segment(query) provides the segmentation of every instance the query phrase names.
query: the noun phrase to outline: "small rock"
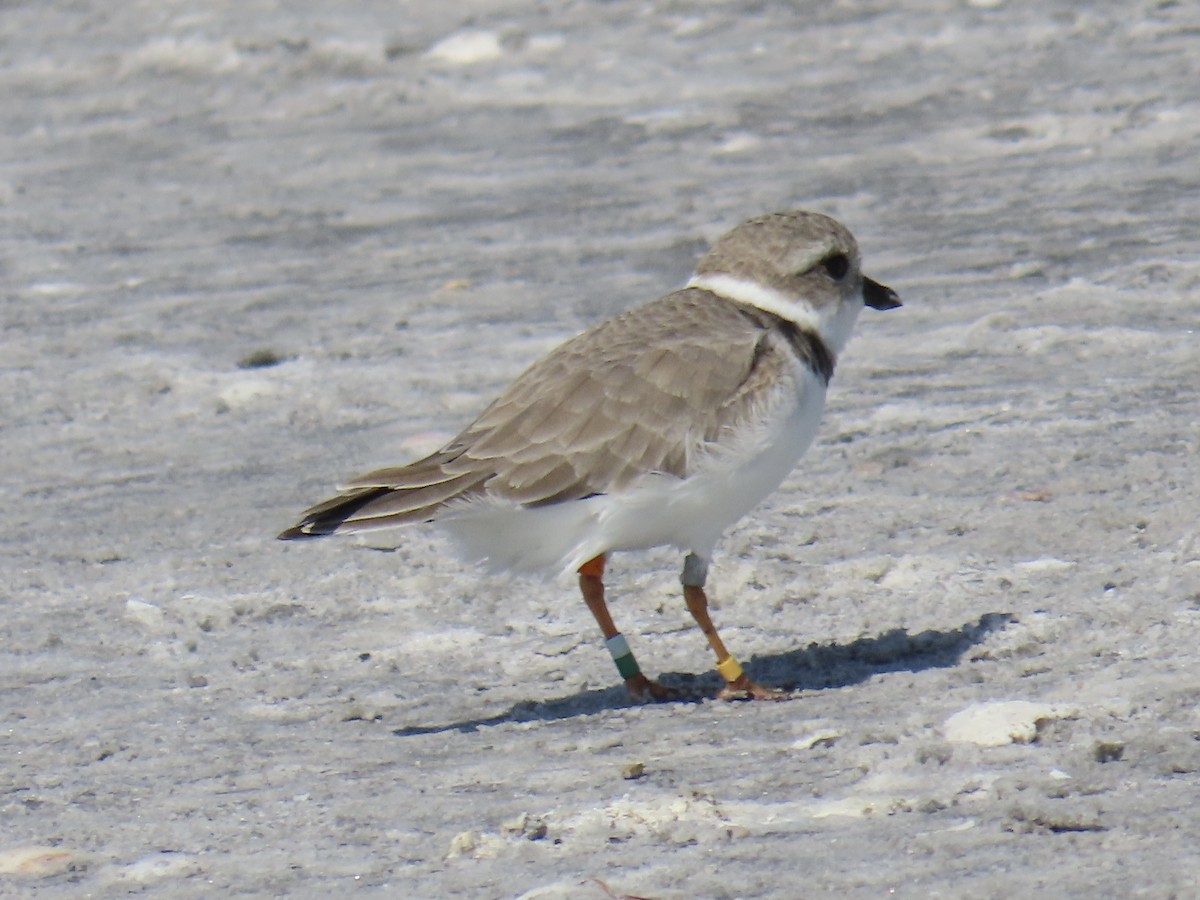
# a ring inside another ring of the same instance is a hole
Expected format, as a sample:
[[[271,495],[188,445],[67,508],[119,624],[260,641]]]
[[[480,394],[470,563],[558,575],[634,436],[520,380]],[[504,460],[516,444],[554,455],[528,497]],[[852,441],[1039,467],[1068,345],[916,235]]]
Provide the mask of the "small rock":
[[[479,30],[465,30],[447,36],[426,51],[426,56],[437,61],[453,65],[468,65],[496,59],[502,56],[504,52],[499,35],[494,32]]]
[[[798,739],[792,744],[793,749],[806,750],[822,747],[832,747],[838,739],[842,737],[841,733],[832,729],[821,729]]]
[[[509,836],[522,837],[532,840],[540,840],[545,838],[548,832],[548,827],[544,819],[538,816],[533,816],[523,813],[518,816],[506,822],[501,825],[501,832]]]
[[[468,830],[456,835],[452,840],[446,858],[455,858],[472,855],[481,843],[482,836],[478,831]]]
[[[120,867],[115,871],[116,880],[144,884],[166,878],[177,877],[186,877],[197,873],[200,869],[198,862],[192,855],[173,851],[163,851],[146,856],[128,865]]]
[[[82,858],[76,851],[61,847],[37,846],[27,846],[0,851],[0,875],[15,875],[33,877],[48,877],[70,871],[80,866]]]
[[[272,367],[281,363],[286,358],[270,349],[263,348],[254,351],[238,361],[237,366],[241,369],[248,369]]]
[[[130,598],[126,603],[125,614],[127,619],[151,631],[157,631],[162,627],[165,615],[161,608],[140,598]]]
[[[1045,720],[1064,717],[1066,713],[1054,705],[1022,701],[998,701],[972,705],[948,718],[943,726],[946,739],[953,742],[976,744],[982,746],[1000,746],[1013,743],[1029,743],[1037,737],[1038,723]]]
[[[645,776],[645,764],[642,762],[634,762],[623,767],[621,773],[623,779],[628,780],[635,780]]]

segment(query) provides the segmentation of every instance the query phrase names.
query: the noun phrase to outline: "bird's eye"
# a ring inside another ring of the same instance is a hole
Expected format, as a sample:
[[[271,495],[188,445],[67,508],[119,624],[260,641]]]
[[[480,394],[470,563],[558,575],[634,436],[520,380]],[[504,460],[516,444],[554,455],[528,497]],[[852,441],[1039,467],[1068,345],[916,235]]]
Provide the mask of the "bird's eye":
[[[849,260],[846,254],[842,253],[833,253],[821,261],[820,265],[828,275],[836,281],[840,281],[847,273],[849,268]]]

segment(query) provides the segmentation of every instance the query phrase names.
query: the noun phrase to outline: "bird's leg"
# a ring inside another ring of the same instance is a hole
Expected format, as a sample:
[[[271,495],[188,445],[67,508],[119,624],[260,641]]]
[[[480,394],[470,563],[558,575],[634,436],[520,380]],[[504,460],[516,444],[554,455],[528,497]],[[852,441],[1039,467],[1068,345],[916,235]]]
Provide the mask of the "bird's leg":
[[[788,698],[787,693],[759,685],[746,675],[740,664],[725,647],[708,613],[708,600],[703,588],[707,575],[707,561],[690,553],[686,558],[681,579],[685,601],[689,611],[708,640],[717,657],[717,669],[727,683],[718,696],[722,699],[736,699],[779,700]]]
[[[642,673],[623,635],[617,630],[605,602],[603,576],[606,557],[601,554],[578,568],[580,588],[586,603],[600,627],[608,648],[631,696],[636,700],[650,699],[657,701],[675,699],[678,695],[676,691],[649,679]]]

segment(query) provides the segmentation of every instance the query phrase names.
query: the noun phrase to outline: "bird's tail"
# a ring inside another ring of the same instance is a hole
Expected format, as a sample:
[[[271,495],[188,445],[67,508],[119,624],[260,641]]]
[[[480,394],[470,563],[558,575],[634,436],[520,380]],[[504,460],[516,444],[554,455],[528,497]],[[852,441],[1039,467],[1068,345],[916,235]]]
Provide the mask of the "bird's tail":
[[[337,533],[341,530],[351,530],[347,523],[353,521],[366,508],[390,492],[385,488],[372,488],[359,490],[332,498],[307,510],[300,522],[280,533],[277,539],[284,540],[291,540],[320,537]]]
[[[356,479],[346,486],[342,493],[310,508],[297,524],[277,535],[282,541],[358,532],[434,520],[446,509],[477,494],[489,473],[485,471],[449,473],[431,464],[432,458],[408,466],[381,470]]]

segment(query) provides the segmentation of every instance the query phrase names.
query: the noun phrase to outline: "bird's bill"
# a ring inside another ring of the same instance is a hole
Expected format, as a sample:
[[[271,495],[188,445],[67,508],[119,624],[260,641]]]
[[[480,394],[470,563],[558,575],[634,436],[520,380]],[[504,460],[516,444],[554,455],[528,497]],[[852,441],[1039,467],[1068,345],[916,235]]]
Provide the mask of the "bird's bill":
[[[877,310],[886,310],[901,307],[902,304],[896,292],[890,288],[864,276],[863,283],[863,296],[866,305]]]

